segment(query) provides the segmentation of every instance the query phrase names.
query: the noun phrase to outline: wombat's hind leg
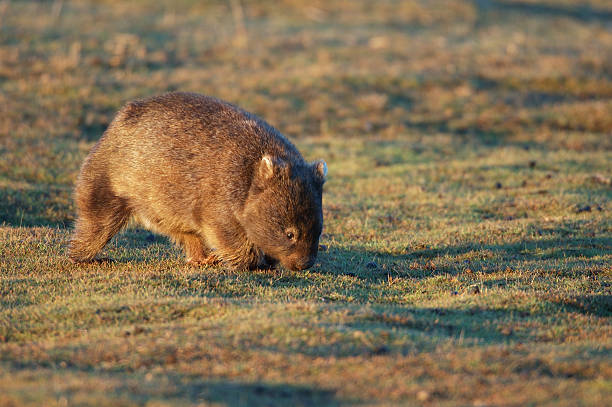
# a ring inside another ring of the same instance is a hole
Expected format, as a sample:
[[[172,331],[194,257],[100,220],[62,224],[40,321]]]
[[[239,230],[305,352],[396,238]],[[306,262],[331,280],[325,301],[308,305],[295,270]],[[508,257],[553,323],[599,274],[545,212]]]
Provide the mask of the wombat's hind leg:
[[[97,254],[106,244],[125,224],[130,216],[130,211],[125,200],[114,196],[113,198],[102,204],[98,203],[95,207],[80,207],[79,214],[69,248],[69,258],[74,262],[91,262]]]
[[[187,263],[195,265],[212,265],[217,263],[218,261],[216,257],[204,243],[202,239],[199,235],[191,233],[176,233],[171,237],[185,249]]]

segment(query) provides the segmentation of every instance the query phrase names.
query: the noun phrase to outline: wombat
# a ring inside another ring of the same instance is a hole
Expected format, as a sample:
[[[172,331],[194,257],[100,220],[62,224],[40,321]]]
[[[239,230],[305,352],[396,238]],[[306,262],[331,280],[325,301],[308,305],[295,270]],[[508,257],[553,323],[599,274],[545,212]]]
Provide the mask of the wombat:
[[[131,218],[153,232],[166,235],[184,248],[188,263],[211,264],[219,261],[238,269],[271,267],[279,262],[291,270],[302,270],[312,266],[317,256],[319,238],[323,227],[322,190],[328,168],[323,160],[307,163],[294,145],[278,131],[260,118],[233,105],[215,98],[193,93],[176,92],[128,103],[118,112],[106,131],[84,161],[76,184],[75,197],[78,218],[69,249],[69,257],[76,262],[89,262],[126,223]]]

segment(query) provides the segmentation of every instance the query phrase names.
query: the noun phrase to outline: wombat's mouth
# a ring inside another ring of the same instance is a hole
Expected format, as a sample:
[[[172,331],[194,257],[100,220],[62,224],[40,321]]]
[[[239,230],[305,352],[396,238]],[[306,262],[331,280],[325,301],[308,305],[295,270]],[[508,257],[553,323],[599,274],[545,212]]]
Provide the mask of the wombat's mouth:
[[[305,262],[297,265],[298,270],[303,270],[311,268],[314,264],[315,263],[315,259],[313,258]]]

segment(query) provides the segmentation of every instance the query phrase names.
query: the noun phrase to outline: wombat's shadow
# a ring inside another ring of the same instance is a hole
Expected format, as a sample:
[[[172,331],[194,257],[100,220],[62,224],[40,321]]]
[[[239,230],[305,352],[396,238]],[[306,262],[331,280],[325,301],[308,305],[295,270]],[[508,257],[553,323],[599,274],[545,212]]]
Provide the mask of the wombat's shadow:
[[[407,274],[415,278],[426,278],[438,275],[458,274],[468,268],[474,271],[480,271],[494,262],[498,267],[511,268],[519,263],[553,260],[563,260],[563,269],[571,269],[579,263],[584,263],[584,259],[593,259],[606,251],[605,247],[612,247],[612,237],[581,237],[559,236],[546,239],[525,239],[518,242],[493,244],[469,243],[417,249],[406,247],[401,253],[378,250],[357,246],[339,248],[322,240],[317,260],[311,271],[324,274],[347,275],[375,281],[388,279],[388,275]],[[144,229],[135,228],[124,231],[115,236],[103,251],[102,256],[111,258],[119,263],[131,261],[144,262],[153,261],[151,252],[172,257],[182,258],[184,253],[164,236],[154,234]],[[445,260],[442,265],[433,266],[434,260]]]
[[[542,269],[553,260],[554,265],[548,267],[555,272],[550,276],[555,279],[560,275],[575,276],[578,270],[584,270],[585,258],[593,265],[588,272],[590,278],[600,278],[607,266],[606,259],[598,259],[612,244],[612,237],[559,237],[539,240],[527,239],[517,243],[485,244],[474,243],[415,250],[406,248],[404,253],[394,254],[357,247],[346,250],[331,247],[321,253],[314,270],[322,274],[347,275],[374,284],[392,281],[396,277],[407,277],[416,281],[439,276],[459,275],[466,272],[487,274],[507,270],[517,270],[535,267]],[[572,296],[567,301],[551,298],[552,303],[558,301],[558,306],[569,308],[577,312],[602,316],[612,316],[612,295],[589,294]],[[479,284],[488,287],[502,287],[522,278],[520,274],[515,277],[506,277],[502,279],[489,279]],[[478,257],[478,252],[487,253],[487,257]]]
[[[353,275],[372,280],[387,279],[389,275],[407,274],[415,278],[426,278],[438,275],[458,274],[468,268],[474,271],[482,271],[486,273],[492,264],[505,268],[512,268],[521,264],[557,259],[563,261],[562,269],[570,270],[583,263],[585,258],[592,259],[603,254],[606,247],[612,247],[612,237],[556,237],[547,239],[527,239],[514,243],[486,244],[470,243],[429,248],[414,249],[407,247],[400,253],[392,253],[357,247],[345,249],[330,247],[320,253],[316,266],[318,272]],[[438,263],[434,264],[436,260],[446,260]]]

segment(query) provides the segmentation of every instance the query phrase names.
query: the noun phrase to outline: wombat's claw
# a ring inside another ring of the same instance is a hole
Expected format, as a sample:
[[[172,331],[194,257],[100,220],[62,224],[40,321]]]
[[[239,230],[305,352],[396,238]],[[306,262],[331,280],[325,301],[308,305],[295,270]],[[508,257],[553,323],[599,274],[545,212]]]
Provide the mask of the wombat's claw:
[[[213,254],[211,254],[204,259],[204,264],[210,265],[214,265],[220,263],[220,259],[215,255]]]
[[[94,259],[93,262],[97,264],[112,264],[116,261],[110,258],[100,258],[98,259]]]
[[[96,258],[89,260],[80,260],[69,257],[69,259],[71,263],[76,265],[91,264],[96,264],[103,265],[112,264],[116,261],[110,258]]]
[[[204,258],[194,259],[191,258],[187,260],[187,263],[191,265],[199,266],[204,265],[214,265],[219,263],[220,261],[215,254],[210,254],[210,255]]]

